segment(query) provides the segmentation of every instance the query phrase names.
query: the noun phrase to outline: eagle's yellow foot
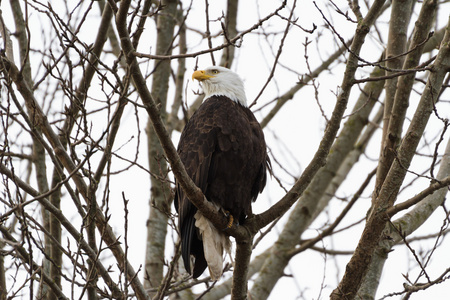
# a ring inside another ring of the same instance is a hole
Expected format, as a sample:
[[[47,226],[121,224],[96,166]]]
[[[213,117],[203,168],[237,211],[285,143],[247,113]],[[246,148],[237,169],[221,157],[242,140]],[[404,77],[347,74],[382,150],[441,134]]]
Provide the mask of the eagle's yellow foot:
[[[229,216],[229,221],[227,227],[227,228],[231,228],[233,225],[234,219],[232,215],[230,214],[229,214],[228,218]]]
[[[234,223],[234,218],[230,213],[229,211],[225,210],[223,210],[224,213],[227,218],[228,216],[228,223],[226,229],[225,227],[225,231],[227,229],[233,228],[232,227]]]

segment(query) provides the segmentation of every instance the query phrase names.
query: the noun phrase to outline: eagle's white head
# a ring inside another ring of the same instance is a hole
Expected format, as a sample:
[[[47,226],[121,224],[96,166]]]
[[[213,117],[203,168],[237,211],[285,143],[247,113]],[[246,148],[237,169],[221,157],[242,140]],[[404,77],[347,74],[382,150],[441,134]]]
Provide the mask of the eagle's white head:
[[[245,93],[244,86],[243,82],[239,75],[227,68],[222,67],[218,66],[212,66],[202,70],[198,70],[193,73],[192,77],[193,81],[195,79],[201,82],[205,95],[206,99],[213,95],[220,96],[225,96],[247,108],[247,101]]]

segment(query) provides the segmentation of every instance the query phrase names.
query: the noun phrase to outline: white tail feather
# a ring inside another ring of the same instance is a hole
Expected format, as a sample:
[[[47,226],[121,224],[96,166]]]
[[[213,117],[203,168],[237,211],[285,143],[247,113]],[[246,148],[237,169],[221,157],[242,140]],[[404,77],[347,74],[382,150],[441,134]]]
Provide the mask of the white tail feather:
[[[224,254],[224,250],[231,256],[231,242],[228,236],[217,230],[211,222],[198,211],[197,211],[194,217],[196,220],[195,225],[199,230],[202,238],[205,258],[207,263],[210,274],[211,279],[215,281],[221,277],[223,270]],[[218,206],[215,207],[219,210]]]

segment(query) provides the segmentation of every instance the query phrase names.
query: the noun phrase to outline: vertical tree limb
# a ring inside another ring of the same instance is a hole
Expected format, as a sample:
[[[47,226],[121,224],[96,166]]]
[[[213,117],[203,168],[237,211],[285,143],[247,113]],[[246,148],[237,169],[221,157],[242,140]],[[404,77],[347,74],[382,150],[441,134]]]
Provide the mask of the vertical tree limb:
[[[27,25],[24,18],[20,2],[16,1],[10,1],[11,6],[16,27],[16,34],[19,46],[19,50],[21,65],[21,72],[23,75],[25,80],[29,86],[33,85],[31,74],[30,59],[28,55],[29,53],[29,40],[27,36]],[[47,177],[47,171],[45,155],[45,151],[43,146],[32,134],[33,146],[33,162],[35,167],[37,184],[40,192],[45,194],[49,189],[49,185]],[[55,259],[55,264],[61,264],[60,259],[62,254],[57,247],[53,247],[53,244],[49,238],[44,234],[44,246],[47,257],[51,257]],[[41,213],[45,229],[52,233],[52,227],[55,238],[61,235],[58,232],[58,226],[53,218],[46,210],[42,208]],[[54,278],[56,284],[60,287],[61,281],[60,273],[55,269],[54,265],[46,258],[44,258],[43,265],[44,272],[50,275],[50,277]],[[55,295],[47,292],[48,288],[45,285],[38,290],[43,291],[41,296],[47,299],[54,299]],[[56,199],[58,195],[53,195],[51,199]],[[29,115],[33,114],[29,111]],[[53,220],[53,228],[51,225]]]
[[[167,231],[168,217],[170,213],[170,206],[172,202],[172,196],[168,178],[168,170],[166,161],[164,157],[164,151],[157,135],[154,131],[151,120],[149,118],[146,130],[148,138],[148,151],[150,172],[159,175],[158,177],[151,176],[150,201],[150,214],[147,222],[147,226],[145,266],[145,277],[144,286],[147,288],[156,288],[161,284],[163,277],[165,247],[165,243]],[[162,2],[163,8],[159,13],[157,17],[157,31],[156,54],[170,55],[172,53],[174,29],[176,23],[177,5],[177,1],[173,0],[167,0]],[[162,121],[166,123],[167,117],[167,110],[166,112],[168,87],[171,73],[171,60],[164,60],[162,61],[155,61],[155,68],[152,78],[152,88],[151,93],[156,101]]]
[[[235,37],[237,34],[237,20],[239,1],[237,0],[227,0],[227,7],[226,14],[224,35],[226,40],[229,37]],[[234,44],[223,48],[222,56],[220,61],[220,65],[225,67],[230,68],[234,59],[235,48]]]
[[[445,76],[450,69],[450,23],[449,23],[436,60],[433,65],[423,94],[407,132],[399,148],[398,153],[394,162],[388,173],[378,196],[375,200],[373,208],[369,216],[364,230],[355,252],[347,266],[346,271],[341,281],[338,286],[331,295],[330,299],[342,299],[345,297],[351,299],[355,296],[367,271],[376,247],[381,240],[382,235],[385,225],[389,218],[386,214],[386,210],[393,205],[410,164],[433,109],[434,105],[440,90]]]
[[[386,66],[390,69],[401,69],[405,58],[401,54],[406,51],[407,37],[407,31],[411,16],[414,1],[407,0],[407,1],[397,0],[392,2],[388,40],[386,52]],[[398,145],[399,137],[389,136],[389,128],[397,85],[398,77],[394,77],[386,80],[386,84],[385,88],[386,94],[384,104],[383,131],[381,148],[380,153],[380,161],[377,169],[376,184],[374,195],[377,195],[385,178],[394,158],[395,148]]]
[[[383,149],[380,154],[380,158],[379,167],[384,169],[378,174],[376,188],[380,188],[379,184],[383,182],[390,165],[395,157],[395,149],[399,143],[406,114],[406,111],[409,105],[409,100],[415,78],[415,72],[399,77],[395,90],[395,96],[390,114],[389,122],[384,126],[388,126],[386,133],[383,140]],[[427,38],[433,23],[436,12],[437,2],[433,0],[431,1],[425,1],[422,6],[418,19],[416,22],[412,40],[409,47],[410,50],[415,49],[407,55],[403,65],[403,69],[415,68],[419,64],[425,44],[423,43]],[[361,296],[374,298],[378,281],[382,271],[384,263],[380,262],[385,260],[390,249],[389,242],[385,241],[380,244],[375,251],[376,262],[372,262],[369,268],[368,277],[364,279],[363,286],[357,294]]]
[[[249,270],[250,259],[252,252],[252,247],[253,235],[249,239],[236,239],[236,246],[235,269],[233,273],[233,282],[231,292],[231,300],[243,300],[247,299],[247,295],[248,289],[247,281]]]

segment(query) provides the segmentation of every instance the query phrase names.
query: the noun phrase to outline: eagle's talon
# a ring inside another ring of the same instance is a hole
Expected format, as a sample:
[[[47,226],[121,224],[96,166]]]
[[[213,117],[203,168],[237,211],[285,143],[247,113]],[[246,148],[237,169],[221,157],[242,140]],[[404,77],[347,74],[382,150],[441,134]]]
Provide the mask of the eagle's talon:
[[[234,218],[230,213],[228,217],[229,219],[229,223],[228,221],[227,229],[229,229],[233,226]]]
[[[234,223],[234,218],[230,213],[228,210],[224,210],[223,208],[223,211],[224,215],[228,218],[228,222],[226,228],[223,230],[226,230],[232,228]]]

